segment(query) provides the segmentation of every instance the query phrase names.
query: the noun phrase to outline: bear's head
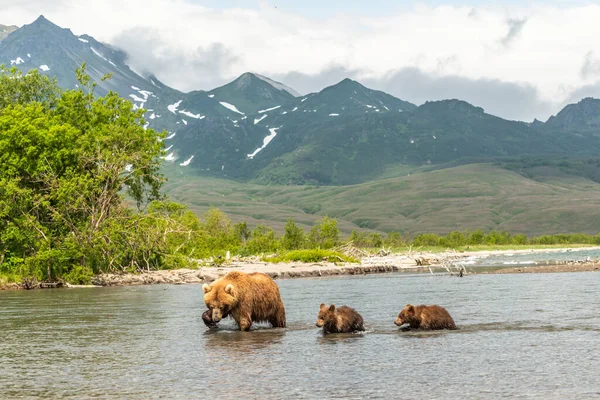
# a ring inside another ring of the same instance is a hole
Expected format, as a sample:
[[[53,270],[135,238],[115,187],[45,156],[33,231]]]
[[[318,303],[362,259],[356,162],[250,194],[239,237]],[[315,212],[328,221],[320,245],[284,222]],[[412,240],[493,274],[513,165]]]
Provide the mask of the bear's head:
[[[204,299],[206,305],[211,312],[212,322],[217,323],[222,319],[227,317],[232,309],[238,305],[238,295],[235,286],[231,283],[223,282],[218,280],[209,285],[205,284],[203,285]]]
[[[396,320],[395,321],[396,326],[400,326],[407,323],[411,323],[409,322],[414,319],[415,315],[415,309],[413,305],[409,304],[408,303],[405,308],[401,310]]]
[[[326,321],[332,319],[330,318],[335,318],[335,305],[331,305],[328,307],[324,304],[323,303],[320,305],[320,309],[318,314],[318,318],[316,324],[317,327],[323,327]]]

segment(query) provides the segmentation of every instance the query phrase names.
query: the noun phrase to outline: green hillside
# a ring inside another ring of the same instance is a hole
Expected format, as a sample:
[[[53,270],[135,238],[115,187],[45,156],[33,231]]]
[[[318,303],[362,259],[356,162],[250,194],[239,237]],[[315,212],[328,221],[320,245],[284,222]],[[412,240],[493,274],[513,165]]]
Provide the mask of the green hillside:
[[[308,226],[324,215],[338,218],[341,228],[345,233],[361,228],[387,232],[398,231],[414,234],[426,232],[445,233],[455,230],[494,229],[533,235],[573,232],[598,233],[600,228],[600,184],[584,177],[576,176],[552,166],[536,166],[529,170],[530,178],[502,167],[486,164],[473,164],[439,170],[423,172],[350,186],[263,186],[218,179],[182,175],[182,169],[171,168],[166,171],[172,180],[165,189],[173,199],[190,205],[195,211],[202,212],[213,206],[221,209],[231,215],[234,220],[247,220],[250,224],[266,223],[280,230],[287,218],[292,217],[301,225]]]

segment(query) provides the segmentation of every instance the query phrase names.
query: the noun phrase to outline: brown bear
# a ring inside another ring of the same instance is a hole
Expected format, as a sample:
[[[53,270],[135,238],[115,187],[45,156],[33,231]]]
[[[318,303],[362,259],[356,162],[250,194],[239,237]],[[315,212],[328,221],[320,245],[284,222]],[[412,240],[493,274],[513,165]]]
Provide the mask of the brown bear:
[[[337,308],[333,304],[328,307],[324,304],[321,304],[316,325],[323,328],[323,333],[348,333],[360,331],[364,331],[363,320],[362,316],[357,311],[350,307],[344,306]]]
[[[257,272],[248,274],[243,272],[233,271],[209,285],[203,285],[204,301],[211,313],[209,320],[203,319],[208,326],[218,323],[221,319],[231,316],[243,332],[250,330],[253,322],[268,322],[274,327],[286,327],[285,311],[278,287],[273,280],[266,274]]]
[[[412,329],[439,330],[448,329],[452,330],[457,329],[454,321],[446,309],[438,305],[423,305],[415,306],[408,304],[399,314],[395,322],[398,327],[408,323]]]

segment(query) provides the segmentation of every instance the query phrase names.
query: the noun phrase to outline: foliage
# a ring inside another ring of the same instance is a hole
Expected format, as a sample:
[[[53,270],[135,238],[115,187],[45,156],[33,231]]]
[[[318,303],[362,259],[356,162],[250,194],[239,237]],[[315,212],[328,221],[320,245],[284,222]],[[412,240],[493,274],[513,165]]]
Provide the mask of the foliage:
[[[289,218],[284,228],[285,232],[281,240],[281,244],[284,249],[289,250],[295,250],[300,249],[306,245],[306,236],[304,231],[296,224],[292,218]]]
[[[1,71],[0,80],[0,273],[11,274],[42,280],[55,280],[66,277],[85,282],[90,271],[98,272],[111,268],[114,255],[128,253],[126,242],[113,240],[120,234],[114,229],[128,229],[136,234],[143,233],[133,228],[138,218],[128,206],[125,196],[134,201],[139,208],[160,197],[163,178],[158,172],[162,151],[161,134],[143,127],[143,110],[133,110],[132,104],[112,92],[102,98],[94,95],[95,85],[85,73],[85,63],[76,73],[82,89],[61,91],[53,80],[33,71],[25,75],[14,69]]]
[[[275,252],[279,247],[279,241],[278,241],[274,230],[266,226],[258,224],[252,232],[251,238],[245,243],[245,250],[247,254],[258,254]]]
[[[337,225],[337,220],[325,216],[322,220],[317,221],[316,225],[311,228],[309,235],[309,239],[312,247],[314,248],[329,249],[334,247],[339,244],[340,238],[339,239],[340,233]]]
[[[305,262],[305,263],[326,261],[327,262],[348,262],[355,263],[359,261],[354,258],[335,251],[318,249],[306,249],[302,250],[295,250],[283,253],[276,256],[263,258],[264,261],[277,263],[280,262]]]

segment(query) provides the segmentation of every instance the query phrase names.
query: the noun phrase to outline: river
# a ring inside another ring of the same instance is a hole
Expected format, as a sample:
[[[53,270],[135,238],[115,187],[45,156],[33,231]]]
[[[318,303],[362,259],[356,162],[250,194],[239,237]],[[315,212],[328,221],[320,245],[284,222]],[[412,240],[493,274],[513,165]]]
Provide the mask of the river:
[[[0,292],[0,398],[214,398],[310,399],[317,398],[490,398],[511,397],[532,399],[600,398],[600,274],[592,273],[501,275],[472,275],[464,278],[405,273],[355,277],[278,280],[288,317],[288,329],[257,329],[248,333],[236,332],[232,321],[225,321],[217,332],[205,329],[200,316],[204,308],[200,286],[158,286]],[[443,304],[451,313],[461,330],[432,333],[399,331],[393,323],[398,311],[407,303]],[[354,306],[364,317],[367,332],[363,334],[331,335],[324,337],[314,325],[320,302]]]

